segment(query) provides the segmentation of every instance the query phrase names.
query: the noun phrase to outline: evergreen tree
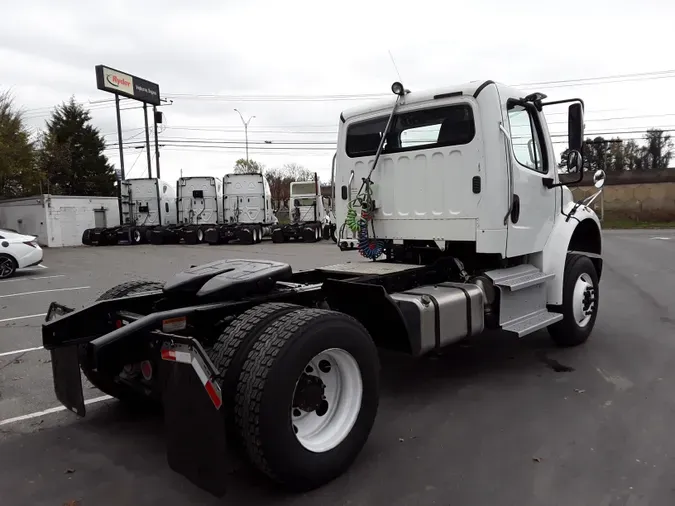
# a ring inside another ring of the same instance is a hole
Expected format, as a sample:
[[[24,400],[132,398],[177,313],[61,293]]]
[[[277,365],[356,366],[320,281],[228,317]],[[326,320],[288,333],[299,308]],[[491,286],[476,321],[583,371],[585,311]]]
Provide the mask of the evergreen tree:
[[[105,143],[98,129],[90,124],[91,118],[90,113],[71,97],[70,101],[56,107],[47,123],[47,130],[42,139],[38,165],[45,175],[50,193],[63,195],[112,196],[116,194],[114,183],[116,178],[113,168],[104,153]]]
[[[20,112],[14,107],[12,97],[7,93],[1,93],[0,98],[0,198],[8,198],[26,196],[39,192],[39,174],[34,165],[34,148],[30,138],[30,133],[25,126]]]

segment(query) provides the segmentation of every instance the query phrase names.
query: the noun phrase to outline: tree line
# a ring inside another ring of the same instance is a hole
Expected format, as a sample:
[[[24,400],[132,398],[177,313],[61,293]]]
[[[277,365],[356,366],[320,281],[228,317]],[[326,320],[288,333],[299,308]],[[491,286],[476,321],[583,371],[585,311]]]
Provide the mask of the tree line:
[[[289,201],[290,195],[290,183],[296,181],[314,181],[315,173],[296,163],[285,164],[280,168],[274,168],[268,169],[262,164],[252,160],[240,159],[235,163],[234,172],[239,174],[256,173],[264,175],[270,187],[270,193],[276,207],[283,202]]]
[[[15,105],[11,95],[7,92],[0,94],[0,198],[22,197],[43,193],[70,195],[92,195],[115,196],[115,170],[104,153],[105,142],[99,130],[92,125],[90,113],[72,98],[53,109],[43,131],[32,133],[25,124],[22,113]]]
[[[639,144],[633,139],[622,140],[619,136],[607,139],[601,136],[586,139],[583,145],[584,166],[591,170],[601,169],[607,172],[663,170],[668,168],[675,152],[671,135],[660,129],[648,129],[641,140],[644,144]],[[560,168],[564,168],[567,164],[568,150],[564,150],[561,154]]]

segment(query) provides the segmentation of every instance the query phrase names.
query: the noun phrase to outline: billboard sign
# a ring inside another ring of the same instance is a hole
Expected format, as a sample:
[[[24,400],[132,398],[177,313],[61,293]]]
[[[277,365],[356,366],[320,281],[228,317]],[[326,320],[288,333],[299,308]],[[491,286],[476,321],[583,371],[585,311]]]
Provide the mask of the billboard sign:
[[[143,102],[155,105],[160,105],[160,94],[158,85],[149,81],[140,78],[102,65],[96,65],[97,88],[104,91],[116,94]]]

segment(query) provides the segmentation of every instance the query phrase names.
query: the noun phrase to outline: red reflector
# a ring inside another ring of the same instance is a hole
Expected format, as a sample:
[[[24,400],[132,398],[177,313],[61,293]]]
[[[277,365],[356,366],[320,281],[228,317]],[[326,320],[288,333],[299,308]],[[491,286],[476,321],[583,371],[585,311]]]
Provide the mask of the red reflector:
[[[143,377],[146,381],[148,381],[152,379],[153,370],[152,366],[150,362],[146,360],[141,363],[141,370]]]
[[[216,409],[220,408],[222,404],[222,400],[210,380],[205,383],[205,388]]]
[[[123,322],[120,320],[116,320],[115,323],[116,328],[118,329],[122,327],[123,326]]]
[[[171,350],[162,350],[161,352],[161,356],[163,360],[174,361],[176,360],[176,355],[175,351]]]

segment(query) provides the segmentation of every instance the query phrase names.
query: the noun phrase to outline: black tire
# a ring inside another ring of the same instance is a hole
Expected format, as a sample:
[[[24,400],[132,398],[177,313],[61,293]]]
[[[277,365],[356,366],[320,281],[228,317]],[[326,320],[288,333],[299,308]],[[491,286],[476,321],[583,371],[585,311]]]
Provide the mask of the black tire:
[[[83,232],[82,239],[82,244],[84,245],[91,246],[92,243],[91,242],[90,237],[91,229],[87,229]]]
[[[197,243],[200,244],[204,242],[205,240],[205,227],[199,226],[196,230],[197,239]]]
[[[136,404],[147,403],[148,397],[144,396],[126,385],[118,383],[112,378],[100,375],[95,371],[93,371],[88,359],[85,345],[81,345],[79,349],[80,355],[80,363],[82,371],[85,376],[93,385],[104,393],[116,398],[121,401]],[[161,290],[164,283],[137,280],[121,284],[109,289],[99,296],[95,301],[107,300],[150,291]]]
[[[143,239],[143,235],[142,231],[138,228],[134,227],[130,227],[128,231],[128,239],[131,244],[136,245],[141,244],[141,243]]]
[[[272,232],[272,242],[275,243],[281,243],[285,242],[285,238],[282,230],[281,229],[277,229]]]
[[[254,244],[253,231],[251,227],[245,227],[247,228],[242,228],[238,230],[236,234],[240,244],[250,245]]]
[[[591,334],[597,317],[599,296],[599,285],[597,273],[594,265],[590,258],[584,255],[574,254],[568,254],[566,260],[563,284],[563,304],[554,309],[564,314],[562,320],[548,327],[549,335],[558,346],[565,347],[577,346],[585,342]],[[591,280],[592,287],[589,297],[593,300],[588,310],[592,311],[589,320],[582,327],[577,321],[574,314],[574,292],[577,281],[582,275]]]
[[[379,361],[376,348],[368,332],[357,320],[338,312],[316,309],[299,309],[275,319],[260,335],[247,358],[240,376],[235,397],[235,422],[250,461],[261,471],[285,487],[297,491],[307,491],[326,484],[346,471],[365,445],[376,417],[379,400]],[[335,347],[348,352],[358,364],[363,387],[361,405],[354,424],[344,439],[334,448],[322,452],[308,451],[297,439],[290,418],[296,384],[308,363],[318,354]]]
[[[0,256],[0,279],[6,279],[11,277],[15,274],[18,267],[16,260],[11,255],[2,253]]]
[[[185,244],[190,245],[194,245],[198,244],[198,240],[197,231],[196,229],[188,229],[183,232],[183,237]]]
[[[226,425],[229,435],[236,439],[236,431],[234,427],[234,413],[232,409],[232,405],[236,392],[237,383],[244,363],[251,349],[261,334],[274,320],[283,315],[301,308],[302,306],[286,303],[267,303],[249,309],[232,321],[219,337],[213,347],[206,352],[223,377],[220,384],[225,406],[228,410],[225,417]]]

